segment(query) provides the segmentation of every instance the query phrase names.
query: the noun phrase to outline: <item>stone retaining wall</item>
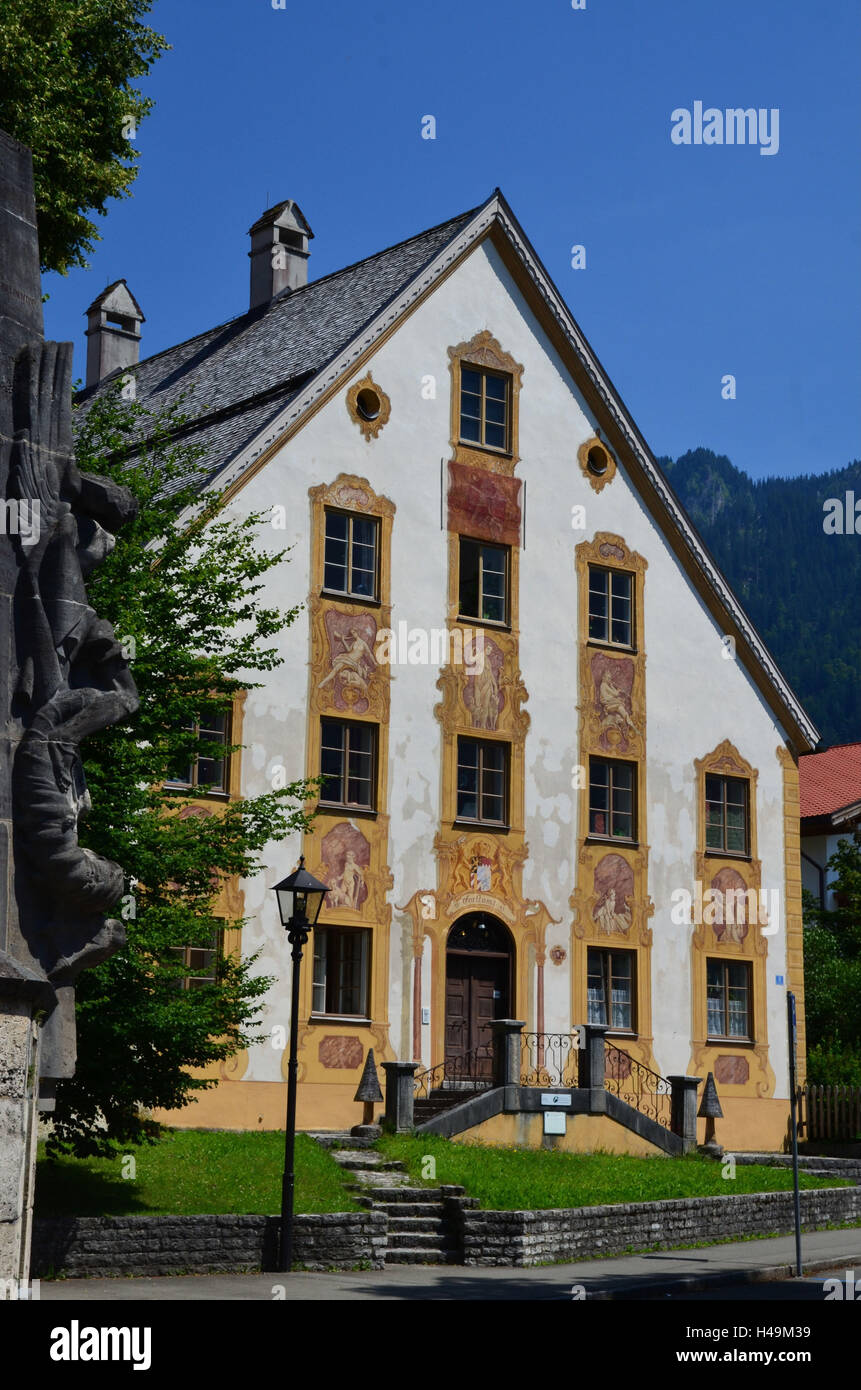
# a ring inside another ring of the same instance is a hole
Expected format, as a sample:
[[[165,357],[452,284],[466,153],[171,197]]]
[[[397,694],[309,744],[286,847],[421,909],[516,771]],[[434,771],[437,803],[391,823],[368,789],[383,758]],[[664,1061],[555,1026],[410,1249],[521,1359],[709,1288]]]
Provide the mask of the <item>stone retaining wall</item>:
[[[704,1241],[786,1233],[794,1229],[793,1194],[784,1192],[667,1201],[562,1210],[495,1212],[469,1209],[451,1216],[459,1224],[465,1265],[533,1266],[543,1263],[573,1261],[596,1255],[608,1255],[654,1247],[668,1249]],[[861,1188],[840,1188],[801,1192],[802,1226],[810,1230],[847,1222],[861,1224]]]
[[[280,1219],[271,1216],[201,1215],[197,1216],[155,1216],[58,1218],[36,1217],[33,1232],[32,1273],[34,1278],[62,1273],[68,1276],[160,1275],[272,1269]],[[350,1268],[364,1264],[379,1270],[384,1265],[388,1223],[385,1213],[369,1212],[296,1216],[294,1228],[294,1261],[308,1269]]]
[[[522,1267],[653,1248],[670,1249],[703,1241],[789,1233],[793,1228],[793,1194],[778,1192],[546,1211],[487,1211],[465,1208],[455,1198],[447,1201],[447,1216],[466,1265]],[[278,1226],[277,1217],[215,1215],[105,1218],[35,1218],[32,1276],[159,1275],[272,1269]],[[384,1269],[389,1225],[384,1212],[369,1212],[295,1217],[295,1260],[311,1271],[364,1266]],[[843,1223],[861,1224],[861,1187],[819,1189],[801,1193],[802,1222],[808,1231]]]

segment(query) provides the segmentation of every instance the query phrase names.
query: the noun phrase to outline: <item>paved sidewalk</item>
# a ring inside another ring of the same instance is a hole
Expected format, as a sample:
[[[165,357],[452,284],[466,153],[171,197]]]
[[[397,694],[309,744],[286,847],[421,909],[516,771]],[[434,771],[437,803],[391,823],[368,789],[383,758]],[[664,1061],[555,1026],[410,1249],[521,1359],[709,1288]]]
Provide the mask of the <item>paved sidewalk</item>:
[[[588,1298],[661,1296],[713,1288],[715,1299],[721,1298],[721,1283],[733,1289],[764,1279],[790,1279],[794,1271],[794,1237],[781,1237],[686,1250],[666,1251],[526,1269],[443,1266],[397,1266],[381,1271],[322,1274],[300,1273],[290,1274],[204,1275],[160,1278],[72,1279],[40,1283],[42,1301],[90,1300],[121,1301],[181,1300],[273,1301],[284,1297],[289,1301],[416,1300],[571,1300],[573,1285],[582,1285]],[[861,1283],[861,1228],[808,1233],[803,1238],[804,1267],[854,1269]]]

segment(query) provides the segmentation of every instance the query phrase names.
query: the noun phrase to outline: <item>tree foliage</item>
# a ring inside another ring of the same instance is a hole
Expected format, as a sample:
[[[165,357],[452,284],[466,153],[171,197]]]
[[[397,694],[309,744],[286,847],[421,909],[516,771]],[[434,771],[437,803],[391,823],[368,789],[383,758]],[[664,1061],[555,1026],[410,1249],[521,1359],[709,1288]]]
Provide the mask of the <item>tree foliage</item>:
[[[840,470],[814,475],[753,481],[725,458],[700,447],[675,460],[659,459],[670,482],[787,679],[828,744],[861,738],[861,545],[856,534],[830,535],[823,530],[824,504],[829,498],[843,499],[848,490],[861,500],[861,464],[857,461]]]
[[[808,1080],[821,1084],[836,1083],[861,1084],[861,832],[856,832],[854,837],[841,840],[827,867],[837,875],[828,887],[836,894],[837,906],[832,910],[824,909],[812,894],[804,892],[805,1006],[809,1053]]]
[[[218,893],[228,876],[258,873],[263,846],[308,825],[304,807],[316,784],[299,781],[248,800],[200,802],[163,784],[194,756],[218,758],[225,750],[217,741],[199,738],[189,726],[230,708],[236,692],[255,688],[254,676],[280,664],[273,638],[296,617],[260,603],[265,575],[286,557],[258,547],[261,514],[230,518],[213,495],[204,503],[191,480],[195,452],[175,439],[183,420],[176,407],[154,417],[115,392],[92,401],[77,428],[76,457],[80,467],[109,475],[132,489],[141,507],[87,587],[94,609],[111,622],[130,653],[140,700],[139,713],[86,742],[83,751],[93,809],[81,828],[81,843],[119,862],[131,879],[131,891],[116,912],[126,918],[128,946],[101,965],[82,974],[77,986],[78,1062],[75,1077],[59,1085],[52,1148],[86,1154],[109,1152],[113,1142],[134,1143],[159,1132],[145,1111],[186,1105],[202,1087],[215,1083],[189,1071],[225,1059],[254,1041],[261,996],[272,982],[254,973],[254,959],[225,959],[216,982],[192,990],[181,986],[190,973],[179,948],[207,949],[219,927],[241,925],[219,917]],[[148,443],[128,461],[129,446],[145,434]]]
[[[131,85],[146,73],[168,45],[165,39],[140,21],[151,10],[151,0],[0,0],[0,127],[32,150],[42,268],[66,273],[70,266],[84,266],[100,235],[87,213],[105,214],[107,199],[127,196],[136,175],[139,152],[130,138],[153,104]]]

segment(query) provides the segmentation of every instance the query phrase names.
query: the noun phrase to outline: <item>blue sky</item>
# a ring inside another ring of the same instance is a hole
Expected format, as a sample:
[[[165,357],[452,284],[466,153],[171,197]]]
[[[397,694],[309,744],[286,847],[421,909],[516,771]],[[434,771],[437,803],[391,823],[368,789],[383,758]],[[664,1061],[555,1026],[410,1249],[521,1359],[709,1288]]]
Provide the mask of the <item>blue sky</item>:
[[[245,310],[248,300],[247,230],[265,207],[287,196],[299,202],[315,233],[309,272],[314,279],[478,204],[499,184],[653,450],[675,456],[702,443],[757,477],[825,471],[859,457],[861,110],[861,9],[850,0],[731,0],[709,5],[683,0],[586,0],[582,11],[566,0],[465,0],[307,1],[275,9],[271,0],[157,0],[150,21],[173,45],[143,85],[156,107],[139,129],[140,169],[131,198],[111,203],[89,271],[45,276],[47,337],[76,342],[76,375],[84,376],[84,309],[108,282],[124,276],[145,312],[144,357]],[[779,150],[764,156],[757,146],[673,144],[670,113],[697,101],[709,106],[779,109]],[[573,244],[586,246],[586,269],[571,268]],[[436,118],[436,140],[421,139],[422,116]],[[723,375],[736,377],[736,400],[722,399]]]

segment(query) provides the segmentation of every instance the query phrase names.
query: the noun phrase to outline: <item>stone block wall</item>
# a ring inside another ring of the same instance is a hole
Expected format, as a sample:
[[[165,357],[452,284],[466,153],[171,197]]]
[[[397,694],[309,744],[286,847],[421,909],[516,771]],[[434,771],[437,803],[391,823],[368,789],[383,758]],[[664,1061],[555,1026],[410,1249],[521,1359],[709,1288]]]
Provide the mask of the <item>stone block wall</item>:
[[[279,1224],[277,1216],[203,1215],[197,1216],[155,1216],[58,1218],[36,1217],[33,1230],[32,1276],[37,1278],[62,1273],[70,1277],[232,1272],[273,1268]],[[369,1212],[296,1216],[294,1231],[294,1256],[296,1263],[311,1271],[360,1266],[383,1268],[388,1224],[385,1213]]]
[[[666,1249],[708,1241],[739,1239],[754,1234],[769,1235],[785,1233],[794,1229],[793,1193],[784,1192],[678,1200],[564,1210],[499,1212],[466,1209],[460,1216],[462,1245],[465,1265],[533,1266],[543,1263],[573,1261],[597,1255],[608,1255],[654,1247]],[[861,1224],[861,1188],[844,1188],[801,1192],[802,1227],[810,1230],[847,1222]]]

